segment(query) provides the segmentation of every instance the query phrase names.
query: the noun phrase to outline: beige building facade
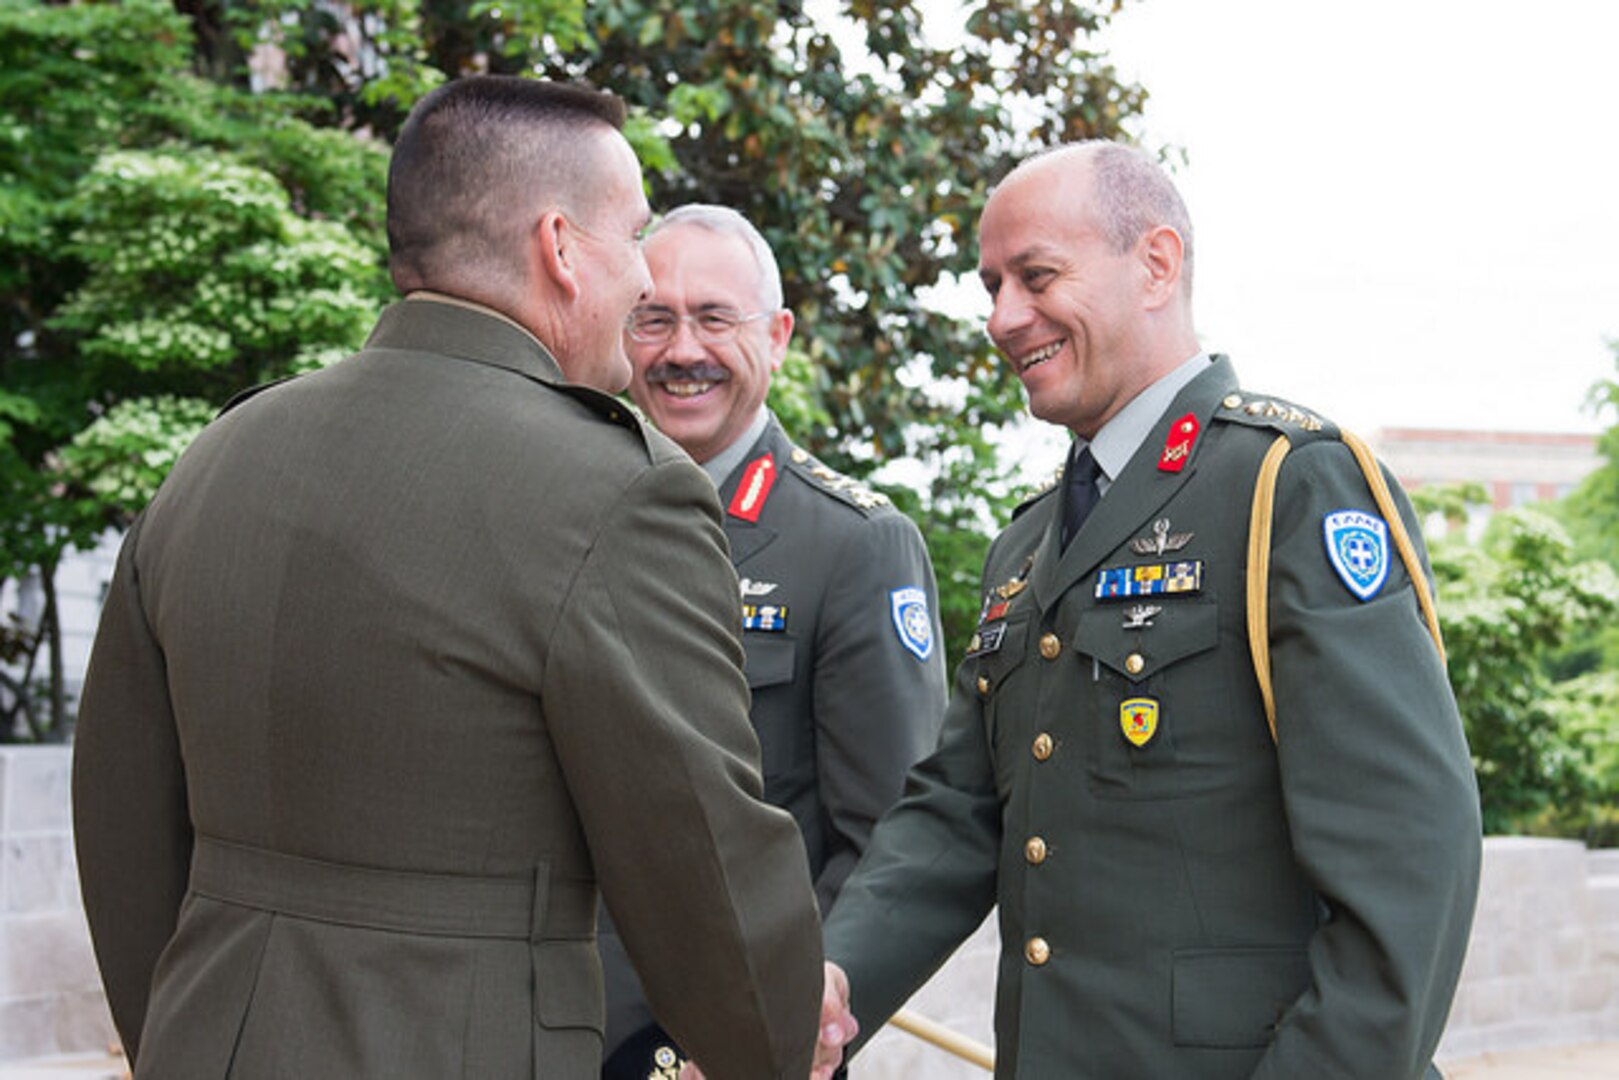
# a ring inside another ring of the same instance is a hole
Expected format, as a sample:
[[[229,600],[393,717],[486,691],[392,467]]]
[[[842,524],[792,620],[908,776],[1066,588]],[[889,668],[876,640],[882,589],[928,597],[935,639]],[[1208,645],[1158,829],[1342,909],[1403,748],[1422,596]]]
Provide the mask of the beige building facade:
[[[1384,428],[1369,441],[1380,459],[1384,461],[1408,491],[1427,486],[1476,483],[1484,488],[1488,504],[1474,508],[1466,525],[1469,536],[1478,536],[1490,514],[1513,507],[1563,498],[1602,463],[1596,434],[1492,431],[1424,428]],[[1447,526],[1442,519],[1427,522],[1429,535],[1442,535]]]

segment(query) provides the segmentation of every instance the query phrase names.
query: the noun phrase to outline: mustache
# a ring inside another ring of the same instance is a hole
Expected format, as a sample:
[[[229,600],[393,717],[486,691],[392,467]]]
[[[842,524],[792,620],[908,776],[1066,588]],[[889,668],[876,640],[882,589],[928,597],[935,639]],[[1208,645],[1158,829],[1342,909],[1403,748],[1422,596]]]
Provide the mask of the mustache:
[[[645,380],[650,383],[683,382],[691,381],[718,382],[730,380],[730,371],[720,366],[705,362],[690,364],[679,364],[666,361],[661,361],[648,368],[644,376]]]

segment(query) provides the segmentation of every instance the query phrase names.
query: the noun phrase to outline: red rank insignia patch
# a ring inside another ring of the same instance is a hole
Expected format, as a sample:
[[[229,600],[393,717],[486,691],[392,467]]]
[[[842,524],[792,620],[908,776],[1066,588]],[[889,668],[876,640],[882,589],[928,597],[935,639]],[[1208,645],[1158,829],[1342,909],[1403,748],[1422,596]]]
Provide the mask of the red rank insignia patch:
[[[1180,472],[1189,459],[1200,429],[1196,416],[1189,412],[1172,424],[1158,463],[1159,471]]]
[[[772,455],[767,453],[751,462],[746,469],[728,507],[728,514],[753,523],[757,522],[776,476],[776,466]]]

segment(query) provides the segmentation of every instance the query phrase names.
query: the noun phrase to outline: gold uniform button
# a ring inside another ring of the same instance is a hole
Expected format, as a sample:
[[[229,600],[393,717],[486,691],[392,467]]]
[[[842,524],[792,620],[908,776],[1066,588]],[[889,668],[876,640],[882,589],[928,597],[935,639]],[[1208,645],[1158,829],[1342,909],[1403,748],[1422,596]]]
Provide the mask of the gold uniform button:
[[[1062,652],[1062,643],[1056,634],[1048,632],[1041,637],[1039,643],[1039,650],[1043,658],[1054,661]]]
[[[1144,669],[1145,665],[1145,661],[1143,657],[1140,653],[1131,653],[1125,660],[1124,665],[1126,672],[1131,675],[1136,675],[1141,673]]]
[[[977,677],[976,686],[978,693],[983,694],[987,694],[990,688],[990,680],[986,675],[981,675]]]
[[[1225,408],[1230,409],[1237,409],[1243,404],[1243,400],[1239,394],[1231,394],[1223,399],[1222,403]]]
[[[1047,733],[1042,732],[1034,738],[1032,746],[1032,753],[1036,760],[1043,762],[1050,758],[1054,750],[1054,742],[1051,736]]]
[[[1044,862],[1048,854],[1048,848],[1046,843],[1039,835],[1028,839],[1025,845],[1025,852],[1026,860],[1032,865],[1039,865]]]
[[[1044,938],[1037,936],[1028,939],[1025,948],[1025,956],[1030,965],[1041,966],[1048,962],[1050,955],[1050,946]]]

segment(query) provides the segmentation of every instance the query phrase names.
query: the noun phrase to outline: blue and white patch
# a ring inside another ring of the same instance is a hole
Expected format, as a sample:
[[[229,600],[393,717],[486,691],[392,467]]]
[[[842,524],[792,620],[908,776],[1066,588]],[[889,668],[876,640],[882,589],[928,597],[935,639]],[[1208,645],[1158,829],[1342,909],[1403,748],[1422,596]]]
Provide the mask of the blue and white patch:
[[[1323,521],[1325,545],[1330,562],[1351,592],[1362,601],[1368,601],[1379,591],[1386,579],[1389,567],[1388,529],[1385,522],[1378,516],[1355,510],[1340,510],[1326,515]]]
[[[912,587],[893,590],[890,595],[892,621],[901,643],[920,660],[925,661],[931,656],[934,646],[933,626],[924,589]]]

